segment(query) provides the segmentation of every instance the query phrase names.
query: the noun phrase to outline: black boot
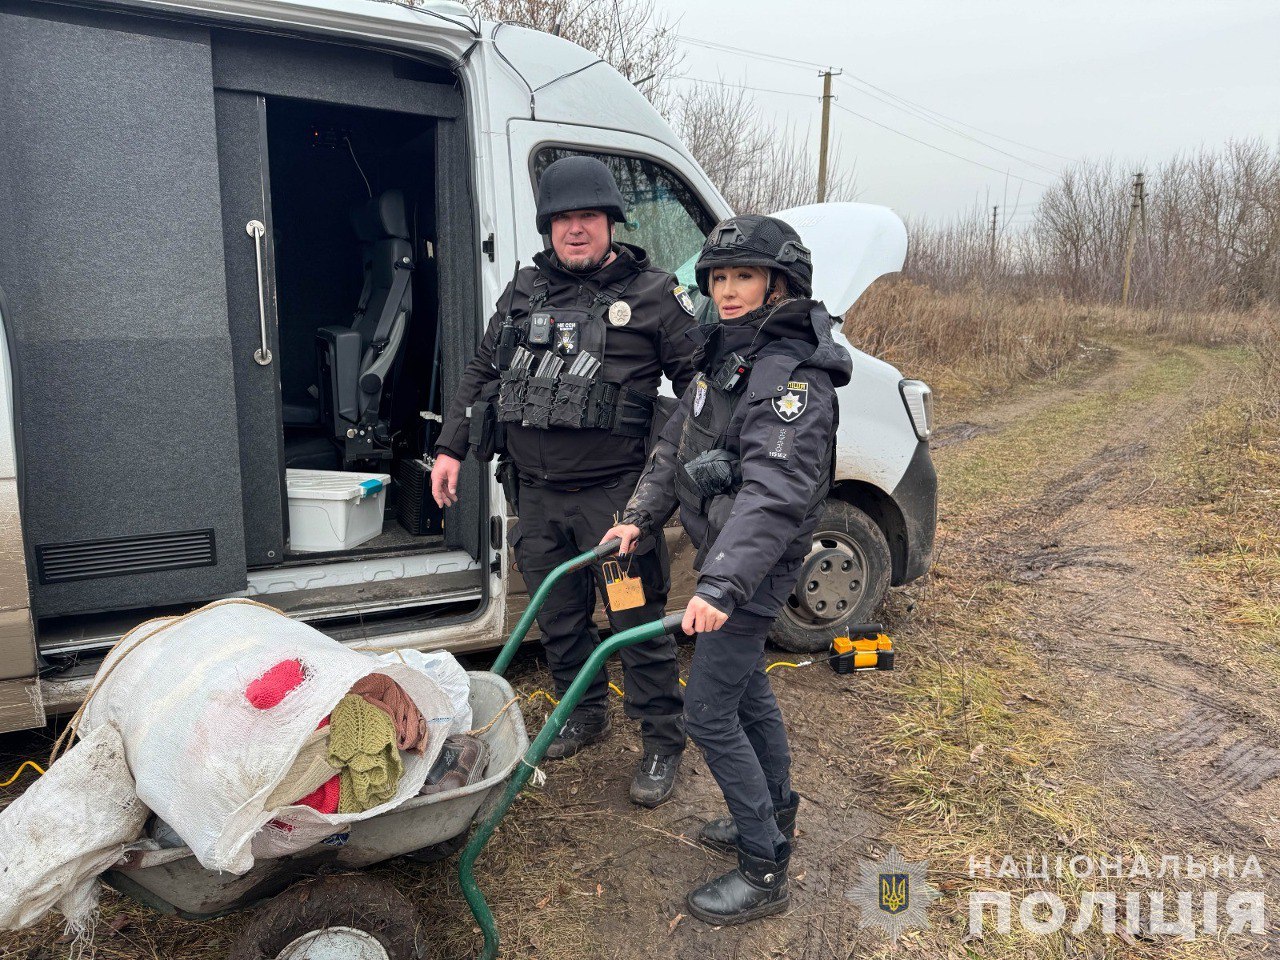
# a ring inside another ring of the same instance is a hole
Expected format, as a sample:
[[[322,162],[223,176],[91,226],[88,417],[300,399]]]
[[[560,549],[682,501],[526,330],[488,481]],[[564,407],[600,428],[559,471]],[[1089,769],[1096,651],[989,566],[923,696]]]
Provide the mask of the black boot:
[[[790,854],[789,850],[776,861],[763,860],[739,850],[737,869],[694,890],[687,896],[687,905],[691,915],[707,923],[718,926],[738,924],[784,911],[789,903],[787,873]]]
[[[662,754],[646,752],[636,769],[630,789],[630,797],[633,802],[641,806],[653,808],[667,800],[673,792],[677,774],[683,754]]]
[[[732,816],[711,821],[703,826],[696,837],[698,842],[718,852],[731,855],[736,854],[738,848],[739,832]],[[775,820],[780,831],[789,844],[794,843],[796,818],[800,799],[799,795],[793,791],[788,805],[775,810]]]
[[[574,755],[581,749],[606,737],[611,729],[611,722],[607,714],[602,720],[593,722],[570,718],[549,745],[545,755],[546,759],[563,759]]]

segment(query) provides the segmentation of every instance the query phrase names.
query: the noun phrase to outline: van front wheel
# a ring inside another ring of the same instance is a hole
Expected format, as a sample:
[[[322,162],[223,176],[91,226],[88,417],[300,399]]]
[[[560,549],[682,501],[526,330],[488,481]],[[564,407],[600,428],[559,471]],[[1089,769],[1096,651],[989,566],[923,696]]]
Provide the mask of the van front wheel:
[[[826,651],[845,625],[871,621],[888,591],[892,561],[887,541],[883,532],[864,512],[840,500],[827,499],[823,515],[813,535],[812,547],[803,564],[797,584],[773,627],[771,638],[778,646],[794,652],[809,653]]]

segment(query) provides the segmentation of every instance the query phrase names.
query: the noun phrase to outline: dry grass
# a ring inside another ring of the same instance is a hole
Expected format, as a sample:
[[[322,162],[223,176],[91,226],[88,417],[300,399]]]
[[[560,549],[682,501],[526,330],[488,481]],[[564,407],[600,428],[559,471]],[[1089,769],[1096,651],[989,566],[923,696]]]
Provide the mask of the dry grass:
[[[875,283],[846,317],[844,329],[853,345],[898,367],[906,376],[927,380],[938,396],[954,406],[998,395],[1017,385],[1062,376],[1089,364],[1096,339],[1135,336],[1206,346],[1273,343],[1280,316],[1275,307],[1259,307],[1247,312],[1200,312],[1165,309],[1122,309],[1113,305],[1076,303],[1057,296],[1007,292],[973,285],[954,293],[941,292],[899,276]]]
[[[1224,385],[1225,402],[1206,413],[1186,429],[1187,439],[1172,467],[1186,501],[1168,510],[1187,530],[1192,565],[1207,577],[1214,600],[1207,614],[1242,628],[1243,655],[1280,680],[1280,350],[1274,340],[1265,340],[1255,348],[1252,369],[1235,382]]]

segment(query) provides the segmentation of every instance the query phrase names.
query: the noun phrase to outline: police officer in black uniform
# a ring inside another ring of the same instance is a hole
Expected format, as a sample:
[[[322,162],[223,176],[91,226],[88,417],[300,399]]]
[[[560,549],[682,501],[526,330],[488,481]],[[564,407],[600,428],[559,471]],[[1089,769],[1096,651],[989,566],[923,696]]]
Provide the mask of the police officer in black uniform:
[[[734,924],[782,911],[788,903],[787,874],[799,797],[791,788],[789,750],[783,720],[765,673],[764,646],[770,627],[791,592],[830,487],[838,411],[835,388],[849,382],[853,359],[830,335],[834,319],[812,298],[812,259],[793,228],[774,217],[744,216],[724,221],[710,234],[695,268],[700,289],[717,303],[721,323],[697,329],[699,372],[656,444],[622,521],[603,538],[621,537],[625,549],[661,528],[678,503],[684,527],[697,547],[698,586],[685,614],[684,630],[698,634],[684,702],[688,730],[725,795],[731,817],[705,824],[698,839],[712,848],[737,854],[739,868],[689,893],[690,914],[712,924]]]
[[[515,554],[531,594],[556,565],[595,546],[600,530],[617,521],[643,467],[660,377],[665,374],[681,392],[693,377],[692,304],[685,289],[670,275],[651,265],[642,248],[612,241],[612,223],[625,221],[624,201],[607,166],[592,157],[566,157],[551,163],[538,182],[537,227],[551,242],[502,294],[479,350],[466,369],[442,427],[432,477],[434,498],[443,506],[456,502],[457,472],[470,444],[484,457],[496,446],[509,459],[499,470],[519,518]],[[631,787],[632,800],[649,807],[669,798],[686,741],[674,638],[665,636],[622,651],[627,715],[640,721],[645,750]],[[599,566],[560,579],[537,617],[558,696],[563,694],[600,639],[592,621],[598,589],[604,588]],[[661,529],[656,531],[620,567],[643,582],[644,605],[608,614],[615,631],[662,618],[669,586],[669,561]],[[567,757],[609,733],[607,674],[602,671],[546,753],[549,758]]]

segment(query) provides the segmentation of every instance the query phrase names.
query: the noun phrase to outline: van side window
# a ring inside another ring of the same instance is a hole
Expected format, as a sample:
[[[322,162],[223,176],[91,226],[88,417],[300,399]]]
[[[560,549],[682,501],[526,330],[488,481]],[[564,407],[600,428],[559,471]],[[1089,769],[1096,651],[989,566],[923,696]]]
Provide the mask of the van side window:
[[[698,296],[693,274],[693,264],[707,234],[716,222],[689,186],[668,168],[654,160],[643,157],[592,152],[562,147],[543,147],[534,157],[534,183],[551,163],[566,156],[583,155],[594,157],[609,165],[627,205],[627,222],[615,227],[615,239],[646,249],[653,264],[676,275],[697,301]]]

